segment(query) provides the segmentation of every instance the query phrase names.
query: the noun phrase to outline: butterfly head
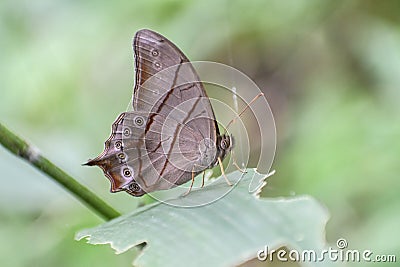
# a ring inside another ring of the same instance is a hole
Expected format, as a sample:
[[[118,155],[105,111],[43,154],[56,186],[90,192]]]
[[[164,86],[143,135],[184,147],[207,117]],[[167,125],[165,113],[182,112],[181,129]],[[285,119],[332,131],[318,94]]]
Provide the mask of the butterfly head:
[[[233,145],[233,137],[232,135],[224,134],[220,136],[219,137],[217,141],[218,141],[218,145],[219,149],[229,151],[232,149]]]
[[[230,152],[234,145],[234,140],[232,135],[226,134],[222,134],[224,135],[219,135],[217,138],[217,146],[218,150],[217,157],[219,157],[222,159],[224,159],[226,155]]]

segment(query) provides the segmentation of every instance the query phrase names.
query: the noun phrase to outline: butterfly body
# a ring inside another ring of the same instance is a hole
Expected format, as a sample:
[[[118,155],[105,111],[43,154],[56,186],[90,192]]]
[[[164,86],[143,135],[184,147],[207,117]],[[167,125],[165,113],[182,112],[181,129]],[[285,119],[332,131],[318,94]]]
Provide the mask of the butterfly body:
[[[112,126],[112,134],[106,142],[104,152],[94,159],[88,161],[86,165],[97,165],[102,169],[111,183],[111,192],[125,191],[134,196],[140,196],[154,191],[168,189],[185,183],[201,172],[218,164],[232,148],[233,142],[231,135],[221,135],[215,117],[210,101],[196,72],[186,57],[177,47],[164,37],[150,30],[141,30],[135,35],[133,45],[135,57],[135,64],[136,76],[133,101],[133,110],[120,114]]]

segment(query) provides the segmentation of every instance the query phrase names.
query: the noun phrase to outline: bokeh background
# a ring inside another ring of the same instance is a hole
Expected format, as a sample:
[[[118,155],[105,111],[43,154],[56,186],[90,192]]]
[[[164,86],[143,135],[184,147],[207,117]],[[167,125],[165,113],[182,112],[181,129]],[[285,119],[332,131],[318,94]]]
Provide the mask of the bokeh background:
[[[146,27],[160,32],[175,43],[193,60],[210,60],[232,65],[250,76],[265,93],[276,119],[278,143],[276,157],[273,168],[277,171],[263,192],[266,197],[310,194],[319,200],[330,212],[331,218],[327,226],[327,241],[334,244],[339,237],[346,238],[351,249],[371,249],[375,254],[396,254],[399,261],[400,241],[399,227],[400,223],[400,115],[400,1],[322,1],[316,0],[276,1],[179,1],[175,0],[129,1],[6,1],[0,1],[0,121],[34,144],[48,157],[122,212],[133,210],[139,202],[125,194],[109,194],[109,183],[98,169],[80,167],[81,163],[102,151],[104,140],[109,136],[111,124],[119,113],[125,110],[131,96],[134,75],[131,39],[137,30]],[[93,246],[73,240],[76,230],[97,225],[103,221],[51,180],[0,147],[0,261],[2,266],[129,266],[135,252],[115,256],[109,246]]]

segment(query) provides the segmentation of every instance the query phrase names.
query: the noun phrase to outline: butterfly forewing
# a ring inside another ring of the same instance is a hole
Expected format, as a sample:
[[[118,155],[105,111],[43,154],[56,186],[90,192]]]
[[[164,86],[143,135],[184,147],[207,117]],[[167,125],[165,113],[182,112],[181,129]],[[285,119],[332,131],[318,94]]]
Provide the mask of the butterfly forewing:
[[[199,145],[203,139],[207,139],[209,143],[215,143],[218,130],[216,125],[215,118],[211,105],[203,86],[195,70],[186,57],[174,44],[159,34],[146,30],[142,30],[135,35],[134,46],[136,65],[136,81],[133,104],[134,108],[142,110],[148,110],[161,118],[161,124],[157,125],[151,118],[147,126],[148,132],[146,139],[155,140],[154,135],[159,135],[158,139],[162,145],[158,149],[160,153],[164,153],[168,159],[164,166],[153,164],[159,171],[162,177],[167,171],[168,165],[172,165],[176,168],[188,172],[209,166],[214,158],[210,156],[205,159],[199,152]],[[199,158],[203,157],[201,167],[194,165],[193,158]],[[148,156],[156,158],[156,153]]]

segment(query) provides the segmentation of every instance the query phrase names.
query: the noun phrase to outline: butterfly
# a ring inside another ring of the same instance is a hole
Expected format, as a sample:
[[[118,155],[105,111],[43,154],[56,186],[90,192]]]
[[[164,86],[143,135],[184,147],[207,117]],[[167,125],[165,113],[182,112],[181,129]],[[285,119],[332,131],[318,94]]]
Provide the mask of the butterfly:
[[[146,29],[142,29],[136,33],[133,42],[133,47],[135,63],[135,83],[133,94],[132,110],[120,114],[112,125],[112,133],[106,142],[104,151],[97,157],[88,161],[85,165],[94,166],[99,166],[111,183],[111,192],[125,191],[133,196],[137,197],[154,191],[170,189],[192,180],[188,193],[193,185],[194,177],[202,172],[204,186],[204,170],[211,168],[219,164],[223,173],[222,161],[233,147],[233,136],[226,134],[221,134],[210,101],[194,67],[180,49],[165,37],[153,31]]]

